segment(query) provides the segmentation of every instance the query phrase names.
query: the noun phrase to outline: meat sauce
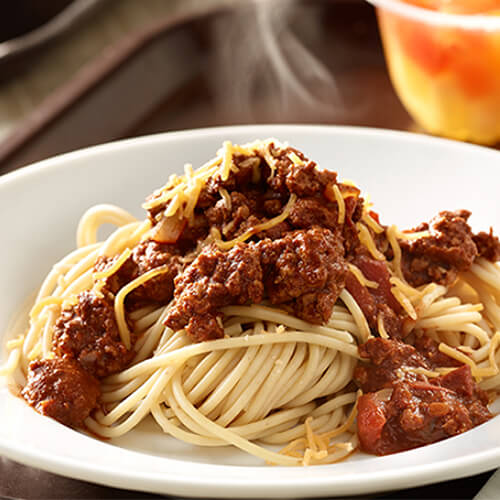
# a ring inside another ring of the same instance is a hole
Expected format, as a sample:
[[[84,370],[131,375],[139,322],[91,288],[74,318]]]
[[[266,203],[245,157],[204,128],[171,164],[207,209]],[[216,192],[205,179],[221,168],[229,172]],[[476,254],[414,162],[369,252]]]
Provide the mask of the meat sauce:
[[[461,432],[490,418],[485,397],[473,382],[467,367],[459,367],[449,374],[431,380],[401,369],[407,367],[455,366],[453,360],[446,359],[430,344],[420,341],[420,347],[404,343],[406,314],[391,292],[390,274],[387,261],[374,258],[359,239],[357,226],[363,219],[364,201],[356,187],[338,182],[336,173],[317,169],[315,163],[293,148],[280,148],[271,143],[266,153],[248,157],[237,152],[233,156],[234,168],[225,182],[218,176],[209,178],[201,190],[190,221],[162,215],[169,204],[159,203],[147,212],[154,228],[148,238],[139,243],[118,270],[104,279],[100,291],[81,292],[73,305],[63,310],[55,326],[52,358],[32,362],[23,396],[36,410],[72,427],[79,427],[99,404],[99,380],[128,367],[135,354],[121,342],[113,307],[115,296],[122,287],[149,271],[164,266],[167,270],[132,291],[124,301],[127,315],[141,306],[172,304],[164,323],[174,329],[184,329],[194,343],[223,337],[221,308],[233,304],[258,303],[265,299],[312,323],[326,324],[344,287],[359,304],[375,336],[380,320],[392,340],[375,339],[359,347],[364,361],[356,369],[356,380],[365,393],[358,402],[360,443],[365,451],[382,454],[418,446]],[[414,240],[400,240],[404,277],[415,286],[431,282],[449,284],[480,255],[495,262],[500,256],[500,242],[491,232],[473,235],[467,223],[468,211],[441,212],[437,218],[412,231],[428,231],[428,235]],[[220,249],[210,238],[215,229],[225,242],[237,237],[283,213],[293,195],[294,200],[285,219],[226,250]],[[384,230],[379,235],[366,226],[380,253],[392,260],[391,250]],[[101,257],[95,264],[95,272],[107,271],[116,262],[116,258]],[[377,287],[365,287],[349,269],[355,265]],[[380,397],[380,390],[392,391],[389,399]],[[162,195],[159,191],[148,198],[150,202]],[[337,196],[342,195],[342,216]],[[269,155],[273,158],[273,170],[268,163]],[[372,212],[370,216],[378,222],[378,215]]]
[[[413,240],[400,242],[403,257],[402,262],[403,273],[408,282],[414,286],[417,286],[431,282],[446,285],[452,284],[456,279],[458,272],[468,270],[479,253],[470,226],[466,223],[471,213],[465,210],[454,212],[444,211],[428,223],[421,224],[415,231],[429,231],[429,235]]]
[[[371,339],[358,349],[364,361],[358,365],[354,377],[364,394],[359,398],[357,422],[360,446],[363,451],[378,455],[384,455],[429,444],[466,431],[492,418],[487,406],[488,397],[473,380],[469,366],[465,365],[457,367],[457,362],[439,352],[432,340],[423,337],[416,342],[415,347],[396,340]],[[438,367],[456,367],[445,375],[429,378],[415,369],[421,368],[432,370]]]
[[[82,368],[78,362],[70,358],[51,358],[40,360],[35,360],[30,364],[28,376],[28,383],[22,391],[23,398],[40,413],[51,417],[66,425],[73,427],[83,427],[84,421],[97,405],[100,394],[100,389],[98,380]]]

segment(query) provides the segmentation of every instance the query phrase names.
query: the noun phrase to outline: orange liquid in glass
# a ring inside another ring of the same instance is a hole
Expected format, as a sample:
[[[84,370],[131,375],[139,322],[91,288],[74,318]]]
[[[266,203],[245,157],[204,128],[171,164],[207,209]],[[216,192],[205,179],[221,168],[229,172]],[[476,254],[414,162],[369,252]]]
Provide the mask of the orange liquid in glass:
[[[378,13],[389,67],[394,85],[407,109],[423,127],[434,133],[458,139],[490,144],[500,140],[500,28],[496,31],[474,30],[457,27],[442,27],[402,17],[383,10]],[[500,0],[401,0],[406,3],[436,11],[455,14],[465,14],[500,15]]]
[[[467,15],[472,14],[497,14],[500,9],[500,0],[401,0],[405,3],[411,4],[419,7],[442,12],[457,14],[463,14]]]

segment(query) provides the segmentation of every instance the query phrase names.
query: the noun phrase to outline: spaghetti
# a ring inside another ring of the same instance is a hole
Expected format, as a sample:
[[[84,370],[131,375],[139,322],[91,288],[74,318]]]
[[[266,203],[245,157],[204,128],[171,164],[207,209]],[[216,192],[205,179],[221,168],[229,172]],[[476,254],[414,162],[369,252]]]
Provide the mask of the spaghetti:
[[[82,218],[77,232],[78,248],[55,265],[41,287],[31,312],[29,329],[7,344],[9,356],[0,374],[12,376],[21,384],[23,397],[39,412],[106,438],[115,438],[133,430],[145,418],[150,415],[164,433],[196,446],[234,446],[275,465],[330,464],[345,458],[358,448],[377,453],[400,451],[382,442],[383,428],[375,438],[362,427],[373,407],[383,412],[403,383],[412,389],[424,382],[453,393],[448,378],[463,366],[474,376],[474,401],[482,408],[482,390],[495,391],[500,385],[498,345],[500,341],[500,269],[495,262],[498,239],[470,233],[464,213],[439,216],[445,220],[407,233],[383,226],[351,183],[339,183],[334,173],[320,170],[299,151],[271,140],[237,146],[226,140],[217,157],[196,170],[187,165],[184,176],[173,176],[143,204],[150,217],[142,223],[117,207],[102,205],[90,209]],[[450,230],[460,232],[473,254],[446,261],[451,245]],[[379,379],[386,360],[392,366],[391,382],[371,389],[363,379],[364,369]],[[97,228],[107,222],[118,227],[105,241],[97,241]],[[398,366],[394,354],[413,350]],[[485,406],[477,423],[491,417]],[[439,404],[459,404],[441,397]],[[386,358],[378,357],[383,347]]]

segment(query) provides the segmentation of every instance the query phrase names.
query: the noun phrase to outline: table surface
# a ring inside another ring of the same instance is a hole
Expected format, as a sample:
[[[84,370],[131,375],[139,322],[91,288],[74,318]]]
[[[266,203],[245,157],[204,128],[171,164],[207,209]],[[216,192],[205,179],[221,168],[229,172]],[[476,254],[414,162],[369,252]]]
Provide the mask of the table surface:
[[[285,72],[255,35],[259,19],[262,27],[262,13],[236,2],[207,2],[196,16],[192,12],[201,5],[193,1],[151,1],[149,9],[143,9],[143,2],[125,0],[120,2],[112,1],[56,47],[50,49],[30,71],[0,87],[0,173],[55,154],[106,141],[164,131],[240,123],[328,123],[370,126],[418,131],[395,95],[386,70],[373,10],[360,0],[321,0],[282,4],[278,12],[268,1],[263,24],[279,35],[279,46],[286,62]],[[47,473],[0,457],[0,496],[25,499],[78,498],[161,498],[155,495],[108,488]],[[474,477],[376,496],[371,498],[473,498],[492,473],[486,473]],[[235,68],[227,64],[228,58],[239,61],[238,72],[245,77],[266,69],[267,79],[248,78],[242,94],[242,79],[235,77]],[[237,37],[230,53],[219,44],[221,34]],[[238,10],[216,11],[209,9],[219,3],[240,5]],[[191,14],[181,19],[188,6]],[[129,103],[125,111],[122,105],[125,99]],[[73,49],[74,59],[68,56]]]

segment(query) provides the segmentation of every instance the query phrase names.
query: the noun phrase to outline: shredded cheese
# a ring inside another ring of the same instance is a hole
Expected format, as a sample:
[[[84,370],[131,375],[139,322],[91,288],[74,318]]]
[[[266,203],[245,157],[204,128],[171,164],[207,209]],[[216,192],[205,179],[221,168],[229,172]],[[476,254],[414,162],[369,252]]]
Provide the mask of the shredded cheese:
[[[223,159],[221,167],[221,172],[220,176],[222,181],[227,181],[233,164],[233,149],[231,141],[224,141],[223,146]]]
[[[162,217],[166,218],[171,217],[176,214],[176,213],[182,205],[185,199],[185,195],[184,195],[183,191],[179,191],[174,197],[168,205],[163,213]]]
[[[333,184],[333,190],[338,206],[338,224],[344,224],[346,211],[345,206],[345,202],[343,197],[337,184]]]
[[[270,150],[271,145],[276,141],[270,140],[262,144],[260,151],[268,165],[271,171],[269,178],[273,178],[275,174],[277,168],[276,166],[277,160],[272,154]]]
[[[144,209],[149,210],[168,202],[174,198],[178,193],[183,192],[188,184],[186,176],[176,177],[174,184],[170,180],[164,187],[154,193],[156,197],[147,201],[142,205]],[[216,175],[218,171],[218,168],[222,161],[222,157],[218,156],[205,164],[194,172],[191,181],[193,182],[200,181],[204,184],[207,179]]]
[[[212,234],[218,247],[224,250],[231,248],[238,243],[245,241],[252,236],[258,233],[269,229],[284,221],[289,215],[292,207],[296,200],[296,195],[292,193],[282,213],[279,215],[263,223],[257,225],[251,228],[241,235],[229,241],[223,241],[221,238],[220,233],[217,228],[212,227]]]
[[[385,260],[385,256],[380,252],[376,246],[372,237],[367,227],[363,223],[356,223],[356,227],[358,231],[358,236],[360,241],[368,250],[373,257],[377,260]]]
[[[222,199],[223,199],[227,209],[230,211],[231,209],[232,204],[230,195],[229,194],[226,189],[222,188],[219,188],[219,194],[220,194]]]
[[[363,212],[362,219],[365,224],[373,230],[376,234],[380,234],[384,232],[384,230],[382,226],[378,223],[375,220],[368,212],[364,211]]]
[[[450,357],[470,367],[472,375],[478,380],[482,379],[484,377],[489,377],[498,374],[498,368],[494,359],[492,365],[487,368],[479,368],[474,361],[474,360],[462,352],[444,343],[439,343],[439,350]],[[490,348],[490,363],[492,359],[491,357],[492,347],[496,347],[498,344],[498,338],[493,344],[493,339]]]
[[[128,248],[126,248],[116,260],[113,264],[103,271],[95,272],[93,274],[94,281],[103,280],[116,273],[130,256],[133,252]]]
[[[398,278],[393,276],[389,280],[390,283],[401,290],[407,297],[419,298],[427,292],[424,291],[420,291],[407,284],[407,283]]]
[[[348,263],[348,267],[351,273],[354,275],[361,285],[371,288],[378,288],[379,284],[375,281],[369,280],[365,277],[360,269],[356,266],[351,263]]]
[[[270,139],[265,141],[256,141],[242,146],[234,145],[229,141],[224,141],[222,149],[218,151],[217,157],[211,160],[195,171],[189,163],[184,166],[184,175],[179,177],[175,175],[170,176],[169,181],[161,188],[153,193],[153,197],[143,204],[143,209],[150,210],[165,204],[164,212],[155,214],[157,223],[164,217],[169,217],[179,213],[180,217],[188,220],[191,225],[194,219],[194,212],[201,190],[209,178],[219,177],[223,182],[228,179],[231,172],[239,170],[234,161],[234,154],[241,154],[249,156],[244,162],[251,162],[253,183],[259,182],[261,175],[260,163],[263,156],[271,171],[271,179],[274,175],[277,167],[277,160],[273,155],[270,149],[273,143],[282,148],[288,147]],[[301,165],[305,162],[293,152],[289,152],[289,159],[295,163]]]
[[[411,319],[417,320],[417,314],[412,304],[405,294],[397,287],[394,286],[390,288],[392,294],[401,305]]]
[[[431,236],[428,230],[424,231],[416,232],[402,232],[398,230],[397,235],[400,239],[411,240],[409,241]]]
[[[401,265],[401,260],[402,256],[401,249],[396,236],[398,230],[396,226],[392,225],[387,229],[386,234],[388,240],[391,247],[393,251],[393,265],[394,271],[399,279],[404,283],[406,283],[402,270]]]
[[[385,328],[385,326],[383,320],[382,314],[379,313],[378,317],[377,318],[377,326],[379,334],[381,338],[387,339],[390,337],[389,336]]]
[[[296,153],[292,151],[288,154],[288,158],[292,161],[293,164],[297,166],[301,166],[304,165],[304,162],[300,159]]]
[[[190,190],[187,194],[187,201],[184,208],[183,217],[189,220],[190,224],[191,224],[194,218],[194,210],[196,206],[200,193],[203,187],[204,183],[201,179],[194,179]]]

